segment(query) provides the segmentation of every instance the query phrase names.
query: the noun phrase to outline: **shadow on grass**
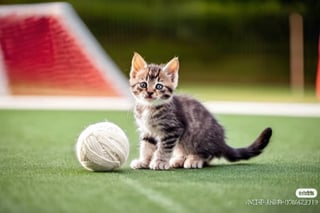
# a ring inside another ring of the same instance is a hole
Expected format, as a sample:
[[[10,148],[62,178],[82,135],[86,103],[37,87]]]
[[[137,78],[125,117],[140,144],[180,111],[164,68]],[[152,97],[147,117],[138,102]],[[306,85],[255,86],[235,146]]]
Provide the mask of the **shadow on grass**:
[[[140,169],[132,169],[128,167],[124,167],[113,170],[107,171],[91,171],[80,168],[78,168],[72,169],[72,173],[83,174],[116,174],[131,174],[144,173],[142,174],[150,173],[154,174],[169,173],[173,174],[174,173],[198,173],[219,172],[230,172],[231,170],[238,171],[242,170],[243,171],[252,171],[257,170],[257,169],[262,167],[263,165],[266,166],[267,164],[242,163],[234,163],[226,164],[228,163],[224,164],[220,164],[210,165],[200,169],[188,169],[180,168],[165,170]]]
[[[294,163],[282,162],[284,163],[260,163],[240,162],[238,163],[225,163],[212,165],[199,169],[183,169],[157,170],[143,169],[135,170],[128,167],[123,167],[115,170],[103,172],[95,172],[89,171],[79,168],[74,168],[68,171],[69,174],[83,175],[106,176],[104,175],[113,176],[126,176],[132,178],[151,178],[155,180],[159,179],[181,178],[212,179],[237,179],[241,178],[246,179],[256,178],[287,177],[294,176],[298,174],[308,175],[312,177],[320,173],[320,167],[315,163],[314,164]]]

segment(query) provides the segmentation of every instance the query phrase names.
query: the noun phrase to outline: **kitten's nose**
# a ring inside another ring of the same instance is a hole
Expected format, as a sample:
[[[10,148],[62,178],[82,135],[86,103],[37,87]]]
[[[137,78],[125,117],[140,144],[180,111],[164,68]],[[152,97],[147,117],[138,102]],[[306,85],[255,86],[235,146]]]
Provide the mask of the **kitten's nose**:
[[[153,92],[147,91],[148,96],[152,96],[153,94]]]

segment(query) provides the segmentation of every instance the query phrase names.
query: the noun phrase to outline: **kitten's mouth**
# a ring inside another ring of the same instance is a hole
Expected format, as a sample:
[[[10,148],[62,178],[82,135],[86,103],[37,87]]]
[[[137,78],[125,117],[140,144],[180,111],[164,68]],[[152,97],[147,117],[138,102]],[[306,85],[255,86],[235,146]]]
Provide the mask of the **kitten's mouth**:
[[[154,99],[156,98],[151,95],[147,95],[146,94],[145,99],[149,101],[156,100]]]
[[[150,96],[146,96],[145,99],[151,100],[156,99],[154,97]]]

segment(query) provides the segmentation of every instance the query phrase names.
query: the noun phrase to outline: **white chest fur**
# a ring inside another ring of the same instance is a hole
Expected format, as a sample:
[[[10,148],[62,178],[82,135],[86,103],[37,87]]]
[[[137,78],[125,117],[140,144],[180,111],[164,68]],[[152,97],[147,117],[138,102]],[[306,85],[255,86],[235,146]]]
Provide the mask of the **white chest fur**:
[[[139,131],[142,132],[147,133],[151,133],[151,127],[150,129],[151,125],[150,126],[151,115],[150,110],[145,109],[140,115],[141,116],[137,117],[137,121],[136,119],[138,125]]]
[[[136,120],[138,127],[139,132],[143,135],[142,136],[146,134],[151,136],[158,137],[162,135],[158,128],[157,121],[152,118],[152,110],[149,108],[142,108],[144,109],[136,110]]]

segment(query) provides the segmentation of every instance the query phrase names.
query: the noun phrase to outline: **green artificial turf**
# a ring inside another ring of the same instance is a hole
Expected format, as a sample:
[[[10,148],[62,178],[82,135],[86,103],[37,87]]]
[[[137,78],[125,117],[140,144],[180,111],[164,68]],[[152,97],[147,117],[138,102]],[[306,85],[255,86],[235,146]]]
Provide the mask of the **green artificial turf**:
[[[232,164],[222,160],[213,161],[211,166],[203,169],[195,170],[180,169],[167,171],[133,170],[129,168],[130,161],[138,156],[138,138],[131,112],[109,111],[30,111],[0,110],[0,212],[25,212],[29,213],[66,212],[89,213],[128,212],[132,213],[151,212],[172,212],[176,213],[203,212],[319,212],[320,202],[316,207],[309,204],[319,202],[319,198],[301,200],[295,197],[296,188],[316,188],[320,193],[320,140],[320,118],[304,118],[282,117],[218,115],[218,120],[225,126],[229,144],[235,147],[245,146],[251,143],[261,130],[268,125],[275,131],[271,142],[262,155],[249,161],[244,161]],[[84,170],[77,161],[75,157],[74,147],[78,134],[88,125],[106,119],[119,125],[126,131],[131,143],[131,150],[128,162],[120,169],[113,172],[97,173]],[[289,205],[297,202],[301,205]]]

